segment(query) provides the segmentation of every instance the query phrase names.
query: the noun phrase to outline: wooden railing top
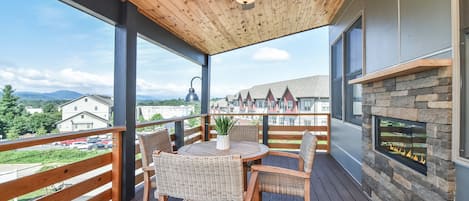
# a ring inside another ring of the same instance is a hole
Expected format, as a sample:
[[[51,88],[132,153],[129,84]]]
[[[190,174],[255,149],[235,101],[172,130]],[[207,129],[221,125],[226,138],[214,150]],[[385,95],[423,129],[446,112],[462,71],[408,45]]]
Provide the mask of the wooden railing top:
[[[183,120],[195,118],[200,117],[204,117],[208,115],[206,114],[197,114],[199,115],[194,115],[188,116],[178,117],[166,119],[154,121],[149,122],[139,123],[136,124],[136,128],[140,128],[152,126],[159,125],[167,123],[169,123],[177,121],[183,121]]]
[[[11,150],[28,147],[32,146],[45,144],[60,141],[85,137],[96,135],[109,133],[122,132],[126,130],[126,128],[122,126],[118,126],[116,127],[106,128],[90,130],[73,132],[59,134],[55,134],[37,137],[28,138],[10,141],[2,142],[0,144],[0,151],[6,151]]]
[[[215,113],[211,114],[208,115],[212,116],[326,116],[331,114],[329,113]]]

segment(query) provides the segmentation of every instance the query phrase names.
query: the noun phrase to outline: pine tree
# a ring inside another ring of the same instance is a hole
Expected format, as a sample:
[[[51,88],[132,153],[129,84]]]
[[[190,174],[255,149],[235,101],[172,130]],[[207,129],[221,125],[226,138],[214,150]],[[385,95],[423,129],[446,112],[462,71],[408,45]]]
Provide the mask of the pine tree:
[[[21,109],[18,104],[19,97],[18,97],[13,94],[15,92],[14,91],[11,85],[5,85],[5,87],[3,89],[3,94],[2,98],[0,102],[0,115],[5,115],[10,114],[15,116],[17,115],[21,115],[22,112]]]

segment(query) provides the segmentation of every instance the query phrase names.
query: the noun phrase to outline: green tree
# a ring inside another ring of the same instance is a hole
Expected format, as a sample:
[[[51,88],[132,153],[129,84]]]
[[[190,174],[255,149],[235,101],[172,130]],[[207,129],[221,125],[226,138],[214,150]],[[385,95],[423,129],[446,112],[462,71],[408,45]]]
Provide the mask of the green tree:
[[[164,119],[162,115],[158,113],[154,114],[150,119],[150,121],[155,121]]]
[[[54,113],[58,112],[56,105],[55,105],[52,103],[49,103],[45,104],[42,108],[44,113]]]
[[[11,114],[15,116],[22,115],[23,112],[24,114],[24,107],[20,107],[18,104],[19,97],[18,97],[14,95],[14,91],[11,85],[5,85],[5,86],[2,91],[4,93],[0,102],[0,115],[2,115]]]
[[[37,136],[42,136],[47,134],[47,130],[43,127],[41,126],[38,130],[37,128],[36,135]]]
[[[17,129],[13,127],[14,128],[9,129],[6,135],[7,135],[7,139],[11,140],[18,139],[19,137],[19,133],[18,129]]]

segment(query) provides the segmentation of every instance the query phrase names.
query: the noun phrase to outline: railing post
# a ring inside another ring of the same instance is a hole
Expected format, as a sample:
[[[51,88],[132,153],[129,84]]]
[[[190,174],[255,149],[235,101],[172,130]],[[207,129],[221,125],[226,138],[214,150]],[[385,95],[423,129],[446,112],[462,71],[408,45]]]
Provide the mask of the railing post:
[[[268,138],[269,122],[269,116],[267,115],[263,115],[263,129],[262,133],[263,139],[263,144],[268,146]]]
[[[204,127],[204,131],[203,136],[204,134],[204,139],[205,141],[209,141],[210,139],[210,123],[211,117],[210,115],[206,115],[208,116],[204,117],[204,124],[202,126]]]
[[[122,181],[122,174],[123,170],[122,165],[122,136],[120,132],[113,132],[112,135],[113,144],[112,151],[112,201],[120,201],[121,199],[121,195],[122,187],[121,189]]]
[[[331,114],[329,114],[331,113],[327,114],[327,153],[330,153],[331,145]]]
[[[178,149],[183,146],[184,146],[184,120],[174,121],[175,125],[175,143],[176,149]]]

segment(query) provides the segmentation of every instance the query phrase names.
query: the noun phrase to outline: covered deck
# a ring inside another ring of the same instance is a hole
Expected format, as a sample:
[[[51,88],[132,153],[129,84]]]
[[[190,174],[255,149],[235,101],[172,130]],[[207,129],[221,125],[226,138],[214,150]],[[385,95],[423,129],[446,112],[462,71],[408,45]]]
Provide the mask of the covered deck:
[[[311,201],[366,201],[368,199],[361,190],[359,186],[329,154],[323,153],[319,153],[316,155],[315,164],[311,181]],[[297,169],[297,162],[291,159],[274,156],[268,156],[261,162],[265,164],[293,169]],[[286,200],[293,201],[302,201],[304,198],[298,197],[268,193],[263,193],[262,201],[282,201]],[[141,185],[136,187],[136,197],[132,200],[138,201],[143,199],[143,186]],[[152,193],[151,200],[156,200]],[[179,199],[168,199],[172,201],[178,200]]]
[[[93,175],[71,186],[39,198],[41,200],[70,200],[80,198],[91,200],[141,200],[143,175],[140,170],[143,163],[135,156],[141,152],[135,142],[136,129],[170,123],[174,123],[175,131],[170,135],[176,149],[184,145],[209,140],[215,136],[210,133],[212,129],[211,119],[217,115],[209,113],[211,64],[211,55],[217,54],[250,45],[327,25],[332,22],[344,1],[340,0],[312,0],[295,2],[276,0],[261,2],[256,2],[256,6],[263,9],[243,11],[237,1],[188,1],[183,3],[176,1],[158,1],[136,0],[127,1],[107,0],[96,1],[86,0],[61,0],[66,3],[115,26],[114,113],[114,127],[103,129],[60,134],[0,143],[0,152],[47,144],[67,140],[111,133],[113,137],[112,151],[98,156],[6,182],[0,183],[1,200],[14,198],[86,173],[91,172],[103,167],[108,167],[104,173]],[[201,114],[185,117],[138,124],[135,116],[136,98],[136,67],[137,37],[142,37],[151,42],[162,46],[201,66],[202,73]],[[259,137],[268,148],[292,151],[298,150],[302,132],[306,130],[319,133],[318,138],[321,142],[316,148],[322,152],[317,155],[311,180],[312,200],[324,201],[367,200],[359,186],[330,155],[331,125],[330,114],[235,114],[241,116],[255,116],[261,123]],[[277,115],[306,116],[322,116],[328,119],[326,125],[269,125],[268,117]],[[276,157],[267,157],[263,163],[295,169],[297,165],[288,159]],[[263,200],[299,200],[303,199],[264,193]],[[200,126],[190,128],[184,127],[184,120],[196,118],[200,121]],[[91,195],[88,194],[99,188],[103,189]]]

